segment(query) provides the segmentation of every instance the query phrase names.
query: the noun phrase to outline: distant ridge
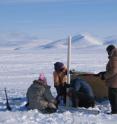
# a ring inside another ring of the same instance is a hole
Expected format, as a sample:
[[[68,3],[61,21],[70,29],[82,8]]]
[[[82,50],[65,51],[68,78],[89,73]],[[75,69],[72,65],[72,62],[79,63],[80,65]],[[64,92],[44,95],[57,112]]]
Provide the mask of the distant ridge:
[[[77,48],[81,47],[82,48],[83,47],[96,46],[99,45],[97,46],[102,45],[103,45],[103,42],[92,36],[88,34],[79,34],[77,35],[72,37],[72,47]],[[41,46],[43,48],[63,48],[67,47],[67,39],[63,39],[55,41],[54,41],[45,45]]]
[[[41,50],[48,49],[54,49],[58,48],[62,49],[67,48],[67,38],[60,39],[55,41],[44,39],[42,39],[42,40],[35,37],[30,36],[30,37],[24,35],[14,34],[16,35],[12,34],[10,36],[9,34],[7,38],[5,35],[0,35],[0,47],[11,47],[15,50],[34,50],[43,49]],[[93,48],[91,47],[96,48],[97,46],[101,47],[99,46],[106,46],[110,44],[112,44],[117,45],[117,36],[111,36],[104,38],[101,39],[88,33],[84,33],[86,34],[80,34],[73,36],[72,37],[72,48]]]

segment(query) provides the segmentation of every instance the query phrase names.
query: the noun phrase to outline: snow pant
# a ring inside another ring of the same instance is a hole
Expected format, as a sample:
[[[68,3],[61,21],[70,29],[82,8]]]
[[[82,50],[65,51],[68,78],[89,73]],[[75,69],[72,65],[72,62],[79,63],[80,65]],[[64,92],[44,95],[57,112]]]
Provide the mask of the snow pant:
[[[58,103],[59,104],[61,96],[62,96],[64,104],[66,104],[66,86],[58,85],[60,86],[55,86],[57,92],[57,96],[56,99]]]
[[[90,107],[94,107],[95,105],[95,99],[92,97],[88,95],[81,92],[73,92],[73,93],[72,99],[73,107],[83,107],[87,108]]]
[[[109,88],[108,91],[108,95],[111,107],[111,113],[113,114],[117,114],[117,88]]]

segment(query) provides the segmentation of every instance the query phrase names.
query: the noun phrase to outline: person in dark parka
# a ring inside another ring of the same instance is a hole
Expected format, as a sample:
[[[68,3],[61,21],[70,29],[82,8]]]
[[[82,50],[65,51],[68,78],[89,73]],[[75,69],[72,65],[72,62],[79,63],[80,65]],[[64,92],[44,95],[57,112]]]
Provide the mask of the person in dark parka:
[[[95,99],[93,91],[91,87],[85,80],[78,78],[77,78],[72,81],[71,82],[71,88],[70,92],[72,93],[68,94],[69,95],[71,94],[72,99],[73,107],[86,107],[86,108],[90,107],[94,107],[95,105]]]
[[[29,87],[26,96],[27,94],[28,107],[27,105],[28,109],[37,109],[43,113],[51,113],[56,112],[57,109],[56,102],[55,98],[53,97],[50,90],[50,86],[47,85],[47,82],[45,77],[41,74],[38,80],[34,80],[32,85]]]

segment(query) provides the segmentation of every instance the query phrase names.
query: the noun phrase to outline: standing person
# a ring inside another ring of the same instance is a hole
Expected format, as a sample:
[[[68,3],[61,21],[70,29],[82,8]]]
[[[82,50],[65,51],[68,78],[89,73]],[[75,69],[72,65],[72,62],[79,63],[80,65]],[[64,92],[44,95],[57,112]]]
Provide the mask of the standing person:
[[[111,113],[113,114],[117,114],[117,49],[114,45],[110,45],[106,48],[106,52],[107,50],[109,60],[106,67],[106,71],[105,72],[101,72],[97,74],[101,77],[100,78],[106,81],[106,85],[108,86],[108,95],[111,107]]]
[[[64,100],[64,104],[66,100],[65,96],[66,92],[66,87],[65,87],[67,80],[67,69],[63,63],[61,62],[56,62],[54,65],[53,80],[54,78],[54,87],[56,88],[57,94],[57,98],[56,96],[58,102],[59,100],[58,101],[59,97],[59,96],[63,96]]]
[[[50,86],[47,85],[47,82],[45,76],[42,74],[41,73],[38,80],[34,80],[32,85],[29,87],[26,96],[27,94],[27,100],[28,102],[27,107],[30,109],[37,109],[41,111],[43,113],[51,113],[56,112],[57,108],[56,103],[56,101],[52,95],[50,90]]]

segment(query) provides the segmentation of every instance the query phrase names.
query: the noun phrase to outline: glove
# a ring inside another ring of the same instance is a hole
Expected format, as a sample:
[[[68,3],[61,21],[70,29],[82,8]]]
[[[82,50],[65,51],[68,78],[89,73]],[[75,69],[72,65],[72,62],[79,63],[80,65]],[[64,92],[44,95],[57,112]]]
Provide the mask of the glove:
[[[56,109],[57,108],[55,104],[50,102],[48,104],[48,108],[51,108]]]
[[[76,71],[73,69],[74,70],[70,70],[70,74],[75,74]]]
[[[71,86],[70,84],[65,83],[65,87],[68,88],[72,87]]]
[[[98,76],[103,80],[105,79],[104,76],[105,72],[100,72],[97,74],[95,75]]]
[[[56,99],[52,99],[54,100],[51,100],[51,104],[52,103],[56,105],[57,103]]]

